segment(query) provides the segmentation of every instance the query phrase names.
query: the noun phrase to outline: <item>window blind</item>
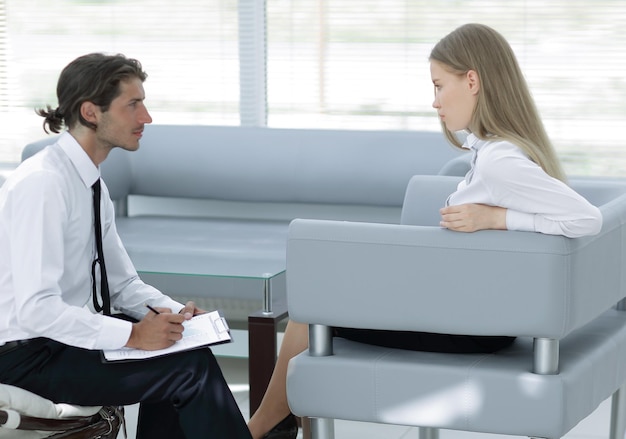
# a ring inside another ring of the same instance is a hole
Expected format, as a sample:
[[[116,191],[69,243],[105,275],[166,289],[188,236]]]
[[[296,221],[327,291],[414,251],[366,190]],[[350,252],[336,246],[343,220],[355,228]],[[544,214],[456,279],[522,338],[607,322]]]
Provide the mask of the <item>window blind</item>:
[[[156,123],[252,124],[285,127],[440,130],[432,102],[433,97],[427,58],[433,44],[454,28],[466,22],[481,22],[497,28],[510,41],[517,54],[546,125],[569,175],[626,175],[626,148],[622,147],[621,134],[626,108],[626,53],[622,49],[626,40],[626,2],[619,0],[551,0],[510,0],[506,2],[487,0],[279,0],[125,0],[57,0],[53,5],[35,0],[0,0],[0,153],[0,162],[17,162],[24,143],[42,137],[41,119],[33,114],[33,107],[56,103],[54,91],[59,71],[74,57],[92,51],[121,52],[141,60],[150,75],[146,83],[147,103]],[[265,89],[264,64],[267,68],[267,93]]]
[[[623,145],[622,134],[626,110],[626,2],[619,0],[599,0],[592,2],[577,0],[510,0],[505,2],[482,0],[450,0],[433,2],[426,0],[269,0],[268,5],[268,126],[371,129],[440,129],[432,104],[433,94],[428,61],[430,50],[438,40],[457,27],[467,22],[479,22],[492,26],[503,34],[514,48],[549,133],[569,175],[605,175],[626,176],[626,149]]]
[[[263,126],[267,125],[266,72],[266,9],[265,0],[239,0],[239,21],[240,25],[239,40],[240,86],[240,115],[241,125],[248,126]]]
[[[0,132],[0,161],[18,161],[21,148],[27,143],[43,137],[42,118],[36,116],[33,109],[48,104],[56,106],[56,82],[63,67],[78,56],[92,52],[122,53],[139,60],[149,75],[144,87],[146,91],[146,103],[155,123],[239,125],[239,92],[238,1],[234,0],[127,0],[57,0],[53,2],[30,0],[0,0],[0,82],[6,90],[0,109],[2,128]],[[4,55],[2,35],[6,36],[6,51]],[[3,62],[8,75],[3,80]],[[6,12],[6,23],[1,19]]]
[[[3,0],[0,0],[0,109],[5,108],[8,104],[8,94],[7,87],[8,83],[7,72],[7,37],[6,14],[6,8]]]

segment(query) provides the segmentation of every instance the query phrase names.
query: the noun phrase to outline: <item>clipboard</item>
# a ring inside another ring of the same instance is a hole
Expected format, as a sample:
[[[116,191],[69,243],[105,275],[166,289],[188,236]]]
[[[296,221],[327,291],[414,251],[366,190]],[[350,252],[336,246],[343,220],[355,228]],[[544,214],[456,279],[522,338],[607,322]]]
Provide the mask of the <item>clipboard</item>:
[[[221,316],[220,312],[216,310],[207,313],[198,315],[184,322],[183,338],[168,348],[157,350],[143,350],[124,347],[119,349],[105,350],[102,351],[102,358],[103,362],[137,361],[138,360],[148,359],[180,352],[231,342],[232,338],[228,324],[225,318]]]

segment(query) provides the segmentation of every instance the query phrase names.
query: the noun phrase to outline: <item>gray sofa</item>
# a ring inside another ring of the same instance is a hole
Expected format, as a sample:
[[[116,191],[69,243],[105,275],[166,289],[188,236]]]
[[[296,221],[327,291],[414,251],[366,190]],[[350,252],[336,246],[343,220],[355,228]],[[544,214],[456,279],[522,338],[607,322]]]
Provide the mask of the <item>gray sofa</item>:
[[[261,307],[263,285],[257,280],[267,273],[276,273],[285,267],[285,247],[289,222],[296,217],[398,223],[404,194],[409,179],[416,174],[432,174],[463,175],[469,167],[465,155],[448,145],[441,134],[428,132],[382,131],[304,130],[235,127],[152,125],[146,128],[140,149],[134,153],[115,149],[102,166],[102,175],[116,204],[118,231],[139,273],[145,281],[182,300],[193,299],[207,307],[223,309],[230,320],[245,319],[250,311]],[[52,141],[47,139],[26,146],[23,153],[23,160]],[[272,287],[276,299],[284,295],[284,276],[277,276]]]
[[[145,130],[140,149],[131,153],[116,149],[102,165],[102,175],[116,204],[118,232],[142,279],[181,301],[191,299],[205,309],[221,309],[231,324],[247,320],[250,373],[250,406],[253,413],[261,399],[275,362],[277,325],[286,317],[285,284],[286,245],[289,224],[294,217],[391,223],[398,223],[407,183],[414,174],[464,175],[470,166],[467,155],[449,145],[440,133],[403,131],[304,130],[238,127],[151,125]],[[49,138],[25,146],[23,160],[54,140]]]

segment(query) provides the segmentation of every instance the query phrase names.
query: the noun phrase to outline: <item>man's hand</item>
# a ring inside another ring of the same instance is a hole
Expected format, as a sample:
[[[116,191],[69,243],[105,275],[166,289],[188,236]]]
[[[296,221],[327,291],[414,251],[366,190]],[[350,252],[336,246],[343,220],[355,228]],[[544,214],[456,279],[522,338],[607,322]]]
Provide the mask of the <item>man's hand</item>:
[[[193,316],[206,313],[207,311],[201,309],[196,307],[194,302],[193,301],[189,301],[185,304],[184,308],[178,313],[184,316],[185,320],[190,320]]]
[[[440,213],[442,218],[440,225],[451,230],[465,232],[473,232],[488,229],[506,230],[506,209],[501,207],[484,205],[485,204],[461,204],[463,205],[449,206],[440,209]]]
[[[126,346],[128,347],[146,350],[154,350],[166,348],[172,345],[177,341],[181,339],[184,328],[182,324],[186,319],[184,315],[180,314],[173,314],[170,309],[162,308],[156,308],[159,314],[150,311],[146,315],[140,322],[133,324],[130,337]]]

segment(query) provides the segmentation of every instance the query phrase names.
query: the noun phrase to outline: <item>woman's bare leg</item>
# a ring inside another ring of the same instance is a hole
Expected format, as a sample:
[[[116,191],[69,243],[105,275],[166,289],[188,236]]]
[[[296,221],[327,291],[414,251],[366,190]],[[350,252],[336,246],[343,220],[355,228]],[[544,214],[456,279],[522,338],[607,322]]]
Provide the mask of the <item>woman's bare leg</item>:
[[[289,414],[290,410],[287,402],[286,387],[286,380],[287,368],[289,360],[306,349],[308,346],[308,325],[289,321],[287,325],[275,367],[260,406],[251,418],[248,424],[253,439],[260,439],[277,424]]]

